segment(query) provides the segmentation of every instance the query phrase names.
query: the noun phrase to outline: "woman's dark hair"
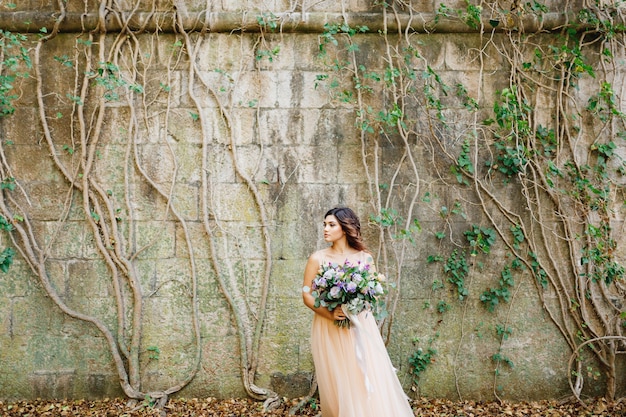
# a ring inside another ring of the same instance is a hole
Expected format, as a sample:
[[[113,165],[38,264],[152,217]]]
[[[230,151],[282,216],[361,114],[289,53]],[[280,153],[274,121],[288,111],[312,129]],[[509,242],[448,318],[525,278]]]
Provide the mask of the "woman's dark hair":
[[[351,208],[344,207],[335,207],[327,212],[324,217],[325,218],[330,215],[332,215],[336,218],[346,235],[347,241],[350,247],[360,251],[366,250],[366,247],[362,240],[360,228],[360,222],[358,217]]]

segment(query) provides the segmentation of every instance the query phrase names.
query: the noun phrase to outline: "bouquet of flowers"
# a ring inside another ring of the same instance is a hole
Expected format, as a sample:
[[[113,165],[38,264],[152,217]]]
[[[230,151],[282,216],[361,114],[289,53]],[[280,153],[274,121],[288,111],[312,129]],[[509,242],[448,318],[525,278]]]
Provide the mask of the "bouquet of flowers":
[[[347,261],[342,265],[330,262],[321,266],[312,284],[312,294],[315,299],[315,307],[323,306],[332,311],[343,304],[347,306],[349,312],[356,315],[365,309],[373,311],[376,318],[382,318],[385,314],[383,295],[387,293],[385,286],[386,278],[383,274],[370,270],[370,265],[359,262],[354,264]],[[341,327],[350,327],[350,322],[348,318],[334,322]]]

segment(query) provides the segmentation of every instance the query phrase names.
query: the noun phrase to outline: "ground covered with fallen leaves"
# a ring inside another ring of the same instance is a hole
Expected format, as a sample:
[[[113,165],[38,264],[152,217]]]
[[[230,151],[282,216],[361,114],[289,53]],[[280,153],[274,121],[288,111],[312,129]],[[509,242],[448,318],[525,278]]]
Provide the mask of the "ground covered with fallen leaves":
[[[283,401],[279,408],[264,413],[262,403],[247,399],[236,399],[220,400],[212,398],[200,399],[185,399],[177,398],[169,401],[163,409],[158,409],[145,402],[131,404],[122,399],[110,399],[99,401],[88,401],[84,400],[0,402],[0,417],[59,416],[73,416],[90,417],[94,416],[117,417],[169,416],[174,417],[202,416],[211,417],[231,417],[302,416],[315,416],[319,414],[319,408],[316,401],[303,402],[296,399]],[[509,403],[465,401],[461,402],[423,398],[411,402],[415,415],[423,417],[464,417],[487,416],[539,417],[577,417],[582,416],[615,417],[626,416],[626,401],[611,403],[601,400],[590,402],[585,406],[576,401],[548,401]]]

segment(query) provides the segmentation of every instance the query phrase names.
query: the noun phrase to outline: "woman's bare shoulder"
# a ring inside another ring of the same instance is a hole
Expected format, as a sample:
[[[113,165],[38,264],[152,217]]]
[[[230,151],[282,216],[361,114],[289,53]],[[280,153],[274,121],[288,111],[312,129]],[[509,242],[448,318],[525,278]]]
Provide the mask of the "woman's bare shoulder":
[[[369,251],[365,250],[364,250],[359,253],[360,256],[363,261],[364,262],[368,264],[373,264],[374,262],[373,256]]]
[[[367,250],[361,250],[358,254],[365,259],[372,259],[373,256],[372,253]]]

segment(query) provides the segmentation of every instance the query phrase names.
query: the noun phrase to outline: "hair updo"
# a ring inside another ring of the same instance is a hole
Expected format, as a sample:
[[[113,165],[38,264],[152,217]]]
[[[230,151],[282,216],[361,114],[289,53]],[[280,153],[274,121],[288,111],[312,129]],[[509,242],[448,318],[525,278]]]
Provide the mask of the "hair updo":
[[[342,229],[345,232],[347,241],[350,247],[360,251],[366,250],[365,244],[363,243],[360,228],[360,222],[358,217],[353,210],[347,207],[335,207],[327,212],[324,217],[325,218],[330,215],[332,215],[336,218]]]

